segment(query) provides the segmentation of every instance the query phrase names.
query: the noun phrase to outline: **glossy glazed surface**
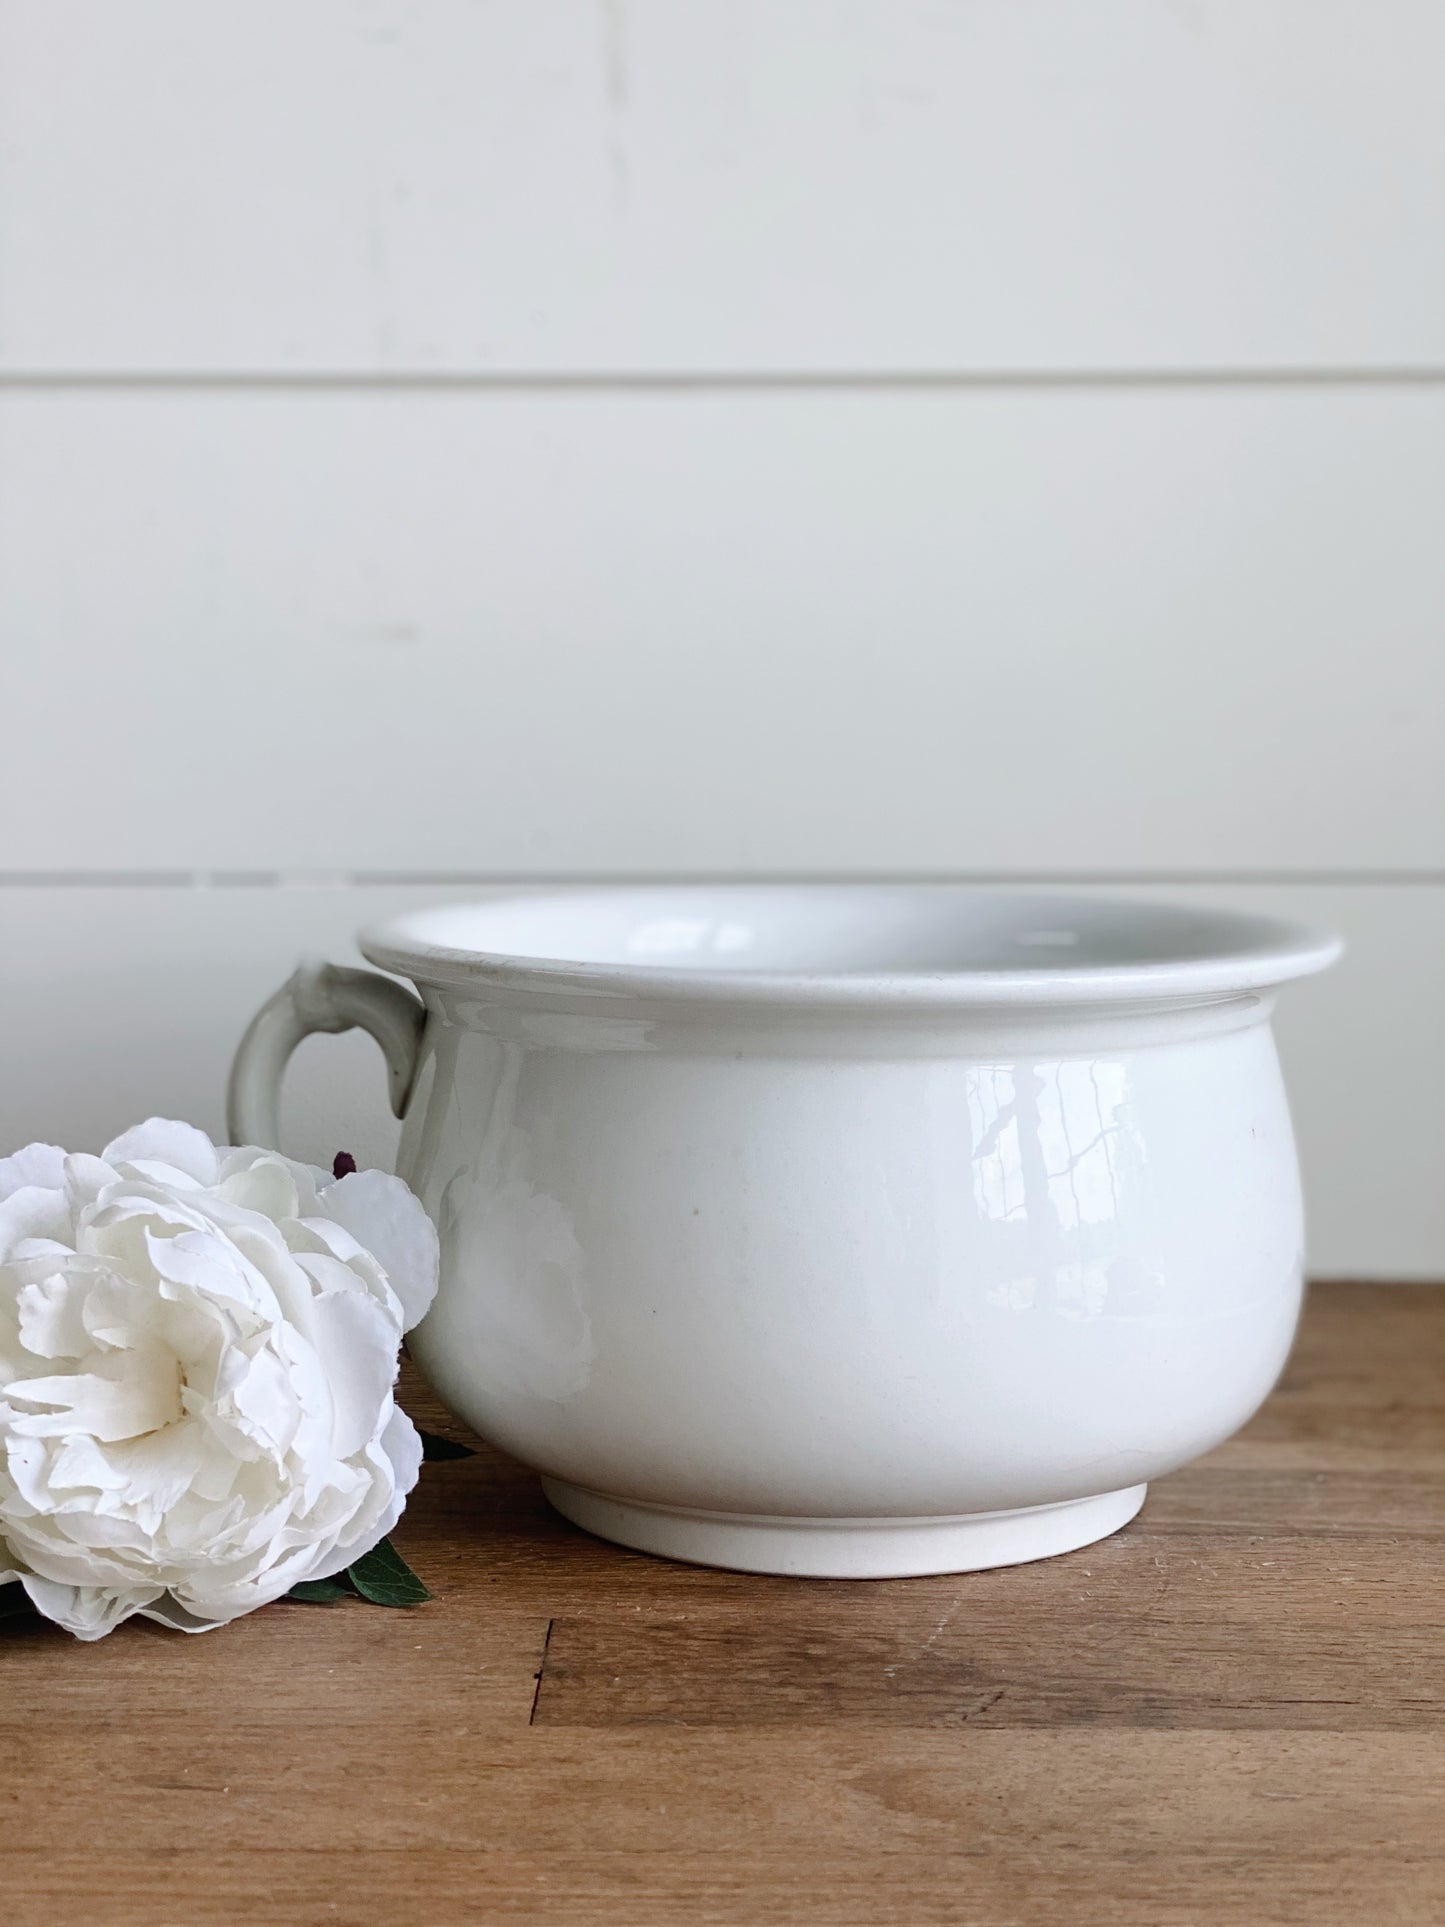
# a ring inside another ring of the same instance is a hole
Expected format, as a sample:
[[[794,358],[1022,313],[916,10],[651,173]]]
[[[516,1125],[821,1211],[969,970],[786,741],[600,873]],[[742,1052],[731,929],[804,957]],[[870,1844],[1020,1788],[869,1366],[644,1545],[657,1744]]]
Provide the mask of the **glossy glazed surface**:
[[[447,1402],[486,1435],[582,1498],[593,1520],[633,1506],[778,1519],[935,1522],[1113,1494],[1165,1473],[1223,1439],[1256,1409],[1284,1363],[1301,1302],[1302,1222],[1292,1130],[1268,1021],[1272,985],[1330,961],[1330,942],[1266,922],[971,891],[825,889],[592,893],[432,912],[364,941],[372,959],[410,968],[428,1011],[399,1159],[442,1235],[443,1289],[414,1346]]]
[[[370,959],[412,976],[423,999],[343,973],[299,974],[252,1024],[232,1081],[243,1115],[269,1121],[283,1058],[306,1028],[364,1023],[386,1049],[404,1125],[398,1166],[436,1219],[442,1250],[441,1292],[411,1344],[439,1391],[475,1429],[543,1473],[570,1515],[630,1543],[692,1559],[778,1571],[886,1575],[1040,1556],[1118,1528],[1146,1484],[1224,1439],[1256,1409],[1284,1364],[1301,1304],[1303,1233],[1294,1141],[1269,1019],[1275,987],[1332,961],[1335,943],[1275,922],[1088,899],[903,886],[586,892],[425,911],[362,939]]]
[[[1169,1470],[1226,1436],[1258,1405],[1283,1363],[1298,1312],[1303,1231],[1291,1131],[1271,1035],[1256,1006],[1242,1028],[1130,1050],[1120,1043],[1024,1057],[990,1050],[988,1034],[813,1030],[796,1040],[580,1015],[515,1012],[432,991],[418,1083],[402,1140],[401,1168],[439,1224],[443,1291],[413,1345],[446,1400],[488,1437],[551,1476],[619,1498],[716,1510],[815,1516],[948,1515],[1042,1504],[1128,1487]]]
[[[1076,1549],[1116,1532],[1139,1512],[1147,1493],[1145,1486],[1029,1509],[923,1519],[774,1517],[657,1506],[620,1500],[546,1477],[542,1485],[549,1503],[567,1519],[602,1537],[642,1551],[688,1563],[723,1565],[736,1570],[804,1577],[910,1577],[977,1570],[1023,1563]]]
[[[419,980],[468,986],[523,983],[663,1001],[950,1008],[1230,994],[1325,968],[1339,951],[1336,942],[1274,919],[1055,893],[1005,892],[955,886],[735,885],[577,891],[423,909],[366,933],[362,948],[373,961]]]

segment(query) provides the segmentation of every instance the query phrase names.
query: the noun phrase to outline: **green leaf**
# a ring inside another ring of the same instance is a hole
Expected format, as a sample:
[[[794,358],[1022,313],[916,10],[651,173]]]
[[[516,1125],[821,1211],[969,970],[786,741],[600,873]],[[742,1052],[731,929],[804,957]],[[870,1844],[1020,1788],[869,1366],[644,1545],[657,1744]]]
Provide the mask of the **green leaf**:
[[[387,1538],[383,1538],[370,1552],[349,1567],[347,1576],[360,1594],[373,1603],[389,1607],[409,1607],[430,1599],[432,1595],[405,1563]]]
[[[418,1428],[423,1450],[424,1462],[455,1460],[475,1456],[474,1449],[461,1443]]]
[[[337,1577],[299,1583],[291,1588],[286,1597],[308,1603],[331,1603],[343,1597],[354,1597],[355,1593],[342,1577]]]

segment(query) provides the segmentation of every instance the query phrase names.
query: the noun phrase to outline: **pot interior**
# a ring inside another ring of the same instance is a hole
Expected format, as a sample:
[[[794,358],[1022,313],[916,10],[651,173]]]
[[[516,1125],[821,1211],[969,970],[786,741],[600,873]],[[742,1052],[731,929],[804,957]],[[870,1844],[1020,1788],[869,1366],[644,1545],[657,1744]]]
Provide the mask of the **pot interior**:
[[[1332,940],[1274,920],[1201,908],[1066,894],[948,886],[868,885],[731,885],[583,890],[508,897],[423,909],[367,935],[362,948],[376,961],[411,974],[452,976],[471,967],[488,974],[499,966],[653,980],[729,981],[791,980],[822,984],[949,984],[957,993],[973,982],[1102,979],[1204,972],[1210,979],[1237,973],[1241,982],[1277,981],[1325,966],[1338,949]]]

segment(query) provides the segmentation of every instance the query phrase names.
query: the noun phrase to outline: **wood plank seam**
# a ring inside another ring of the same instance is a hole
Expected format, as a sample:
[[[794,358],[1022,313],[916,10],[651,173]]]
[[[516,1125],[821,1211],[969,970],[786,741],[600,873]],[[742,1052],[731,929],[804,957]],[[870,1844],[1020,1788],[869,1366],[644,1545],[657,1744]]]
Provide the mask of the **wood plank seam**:
[[[548,1618],[541,1657],[535,1677],[535,1688],[529,1713],[528,1726],[535,1724],[546,1664],[556,1618]]]

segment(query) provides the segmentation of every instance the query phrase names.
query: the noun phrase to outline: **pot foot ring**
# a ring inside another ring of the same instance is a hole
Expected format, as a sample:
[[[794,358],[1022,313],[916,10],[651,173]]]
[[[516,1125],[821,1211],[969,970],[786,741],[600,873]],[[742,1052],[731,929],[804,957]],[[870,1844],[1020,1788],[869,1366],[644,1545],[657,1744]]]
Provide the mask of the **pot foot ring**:
[[[1031,1561],[1078,1549],[1116,1532],[1138,1513],[1148,1488],[1143,1484],[1091,1497],[1015,1511],[896,1519],[771,1517],[678,1509],[619,1499],[556,1479],[542,1478],[543,1492],[558,1513],[591,1533],[624,1546],[682,1562],[776,1575],[836,1578],[893,1578],[986,1569]]]

